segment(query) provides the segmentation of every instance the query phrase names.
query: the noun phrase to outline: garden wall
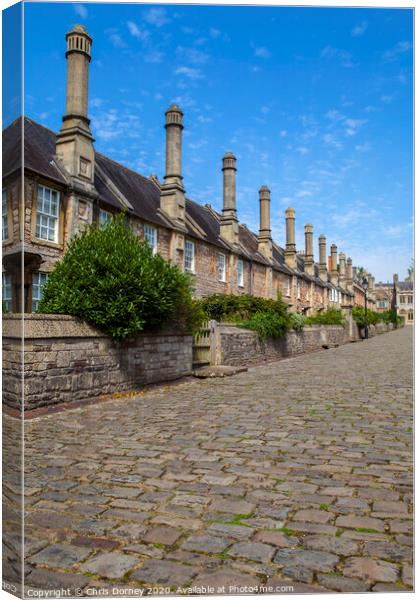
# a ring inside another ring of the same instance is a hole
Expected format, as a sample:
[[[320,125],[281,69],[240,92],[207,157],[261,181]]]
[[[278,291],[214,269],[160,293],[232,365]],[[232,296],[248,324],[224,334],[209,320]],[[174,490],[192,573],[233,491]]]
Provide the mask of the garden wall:
[[[234,365],[257,364],[263,362],[276,360],[322,349],[323,346],[332,346],[344,344],[349,341],[348,330],[340,326],[319,326],[306,327],[301,331],[290,331],[282,338],[270,338],[263,342],[260,341],[256,332],[228,324],[221,324],[218,331],[219,339],[217,345],[218,349],[217,364]]]
[[[131,340],[117,343],[84,322],[71,316],[27,314],[25,318],[24,368],[24,385],[25,411],[41,407],[96,398],[100,396],[135,389],[148,384],[176,379],[192,372],[192,336],[169,332],[154,334],[142,334]],[[3,315],[3,403],[10,407],[18,409],[21,405],[22,343],[21,337],[22,325],[21,315]]]
[[[359,340],[363,337],[355,323],[351,322],[349,327],[318,325],[306,327],[301,331],[290,331],[282,338],[275,339],[270,338],[263,342],[259,340],[257,333],[231,324],[221,324],[217,327],[216,358],[216,364],[237,366],[262,363],[268,361],[272,361],[343,344],[350,341]],[[369,336],[373,337],[379,333],[383,333],[392,329],[392,325],[382,323],[369,327]]]

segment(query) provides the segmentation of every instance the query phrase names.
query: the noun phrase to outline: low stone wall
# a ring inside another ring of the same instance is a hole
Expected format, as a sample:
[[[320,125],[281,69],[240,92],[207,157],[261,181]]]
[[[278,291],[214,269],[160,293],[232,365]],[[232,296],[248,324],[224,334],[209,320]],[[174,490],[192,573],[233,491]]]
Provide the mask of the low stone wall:
[[[267,361],[272,361],[309,352],[315,351],[327,346],[341,345],[349,341],[348,329],[338,326],[318,326],[306,327],[301,331],[289,331],[285,337],[277,339],[270,338],[263,342],[260,341],[256,332],[245,329],[229,324],[221,324],[218,329],[219,340],[218,341],[217,364],[230,365],[235,366],[249,364],[257,364]]]
[[[25,410],[62,403],[91,399],[100,396],[135,389],[148,384],[176,379],[192,372],[192,336],[169,332],[154,334],[142,334],[133,339],[118,344],[86,323],[71,316],[27,314],[24,321],[25,341],[22,349],[22,315],[3,315],[3,402],[9,407],[20,409],[22,393],[21,377],[24,373],[24,386]]]
[[[395,328],[394,324],[390,323],[385,323],[381,322],[374,325],[370,325],[368,328],[368,336],[373,337],[377,335],[391,331]],[[364,328],[358,328],[356,324],[355,327],[358,333],[358,338],[356,333],[355,335],[356,339],[364,339],[365,335]]]

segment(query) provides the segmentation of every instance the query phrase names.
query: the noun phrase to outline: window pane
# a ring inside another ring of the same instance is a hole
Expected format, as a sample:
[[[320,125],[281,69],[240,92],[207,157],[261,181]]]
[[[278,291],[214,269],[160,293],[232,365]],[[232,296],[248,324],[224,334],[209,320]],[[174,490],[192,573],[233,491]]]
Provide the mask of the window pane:
[[[36,230],[35,234],[37,238],[54,242],[58,242],[58,226],[59,204],[59,196],[58,192],[49,188],[40,185],[38,188],[38,200],[37,207]]]
[[[11,275],[7,273],[2,273],[2,297],[3,305],[5,310],[10,312],[12,308],[12,286]]]

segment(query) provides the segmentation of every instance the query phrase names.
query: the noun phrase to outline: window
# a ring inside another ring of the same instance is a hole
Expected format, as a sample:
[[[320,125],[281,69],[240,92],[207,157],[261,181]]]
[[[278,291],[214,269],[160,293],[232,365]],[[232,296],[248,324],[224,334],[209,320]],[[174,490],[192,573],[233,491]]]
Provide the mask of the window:
[[[413,296],[409,295],[411,296],[407,296],[407,303],[412,304],[413,302]]]
[[[184,251],[184,267],[185,271],[189,272],[194,273],[195,269],[195,250],[194,243],[189,240],[185,240]]]
[[[11,275],[7,273],[2,273],[2,296],[3,306],[6,312],[10,312],[12,309],[12,284]]]
[[[406,299],[405,296],[401,295],[400,296],[400,302],[401,304],[405,304],[406,303]]]
[[[38,273],[33,273],[32,284],[32,312],[36,312],[39,302],[42,297],[42,289],[48,279],[48,273],[36,272]]]
[[[298,279],[297,284],[297,299],[300,300],[301,298],[301,283]]]
[[[157,250],[157,231],[155,227],[149,225],[145,225],[144,228],[144,237],[146,241],[152,249],[153,250],[153,254],[156,254]]]
[[[243,287],[244,285],[244,265],[243,260],[238,258],[237,263],[237,282],[239,287]]]
[[[386,308],[387,306],[387,301],[385,300],[378,300],[377,303],[377,307],[380,308]]]
[[[413,311],[408,311],[408,321],[413,321]]]
[[[36,228],[36,237],[43,240],[57,243],[58,241],[59,204],[59,193],[51,189],[39,184],[38,189],[37,205]]]
[[[218,257],[218,280],[221,282],[226,282],[226,256],[223,254],[219,254]]]
[[[4,241],[8,239],[9,237],[8,214],[7,201],[7,195],[6,188],[3,188],[2,191],[2,240]]]
[[[291,282],[289,278],[287,278],[286,281],[286,288],[285,295],[289,297],[290,297],[291,293]]]
[[[100,208],[99,211],[99,226],[102,227],[106,225],[111,219],[112,217],[111,213],[105,210]]]

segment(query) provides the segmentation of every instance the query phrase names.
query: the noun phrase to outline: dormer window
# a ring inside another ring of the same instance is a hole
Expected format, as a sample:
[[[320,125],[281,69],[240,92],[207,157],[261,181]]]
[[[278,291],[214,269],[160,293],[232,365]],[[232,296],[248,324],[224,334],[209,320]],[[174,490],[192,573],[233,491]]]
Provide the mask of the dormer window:
[[[59,192],[57,191],[42,185],[38,185],[37,203],[36,226],[35,234],[38,239],[44,240],[55,243],[58,243],[59,231],[59,213],[60,203]]]

